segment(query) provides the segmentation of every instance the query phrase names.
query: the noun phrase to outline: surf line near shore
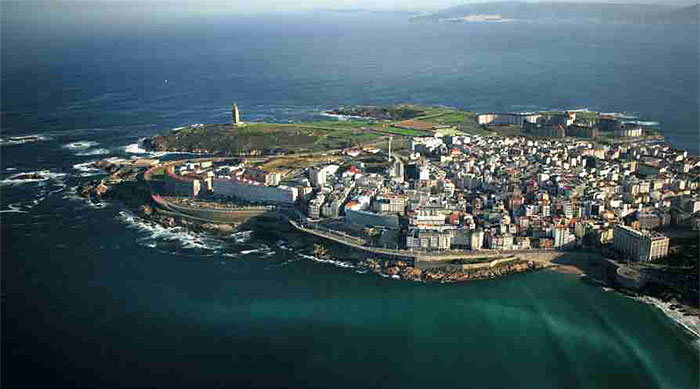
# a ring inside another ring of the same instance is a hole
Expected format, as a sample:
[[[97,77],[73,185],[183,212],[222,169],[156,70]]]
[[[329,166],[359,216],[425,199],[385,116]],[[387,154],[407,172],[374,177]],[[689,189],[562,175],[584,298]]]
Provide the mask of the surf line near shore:
[[[661,311],[667,317],[682,327],[700,341],[700,317],[696,314],[683,312],[673,308],[674,303],[666,302],[656,298],[648,296],[640,296],[634,298],[637,300],[653,306]]]

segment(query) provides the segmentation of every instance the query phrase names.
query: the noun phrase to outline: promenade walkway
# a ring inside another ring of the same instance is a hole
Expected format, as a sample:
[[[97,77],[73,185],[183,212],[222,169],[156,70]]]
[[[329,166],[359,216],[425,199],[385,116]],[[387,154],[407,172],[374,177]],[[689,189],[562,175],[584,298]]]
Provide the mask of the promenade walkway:
[[[436,251],[414,250],[404,250],[380,248],[367,246],[368,242],[366,240],[340,232],[317,226],[312,227],[304,226],[290,219],[289,221],[292,226],[301,231],[345,245],[357,249],[376,254],[425,262],[444,261],[463,259],[470,259],[483,258],[493,259],[511,257],[515,255],[527,255],[531,257],[541,254],[547,256],[558,253],[556,250],[534,250],[536,249],[503,251],[495,250],[481,250],[477,251],[463,250],[448,250]]]
[[[366,240],[346,234],[341,232],[329,230],[321,227],[312,228],[306,227],[290,219],[289,222],[292,226],[301,231],[323,238],[357,249],[372,253],[405,258],[414,260],[418,257],[413,253],[409,251],[377,248],[366,246]]]

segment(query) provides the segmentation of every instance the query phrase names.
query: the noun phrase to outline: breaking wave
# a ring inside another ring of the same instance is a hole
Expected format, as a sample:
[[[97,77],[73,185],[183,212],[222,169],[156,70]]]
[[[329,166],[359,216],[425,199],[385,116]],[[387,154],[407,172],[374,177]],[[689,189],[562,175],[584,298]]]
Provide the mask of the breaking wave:
[[[372,119],[366,117],[350,115],[333,114],[325,112],[324,112],[320,115],[327,117],[335,118],[339,121],[360,120],[365,120]]]
[[[150,153],[144,148],[143,147],[143,139],[142,139],[137,143],[135,143],[124,146],[124,150],[126,153],[135,154],[145,154]]]
[[[98,142],[92,141],[75,141],[77,142],[73,142],[63,145],[64,148],[71,150],[85,150],[95,146],[99,144]]]
[[[293,249],[287,246],[285,241],[283,240],[278,240],[276,243],[277,247],[278,247],[283,250],[288,251],[292,251]]]
[[[662,311],[665,315],[696,337],[696,340],[700,340],[700,318],[691,314],[685,314],[673,308],[673,304],[669,302],[665,302],[659,299],[647,296],[643,296],[635,298],[642,302],[646,303],[655,307]]]
[[[223,248],[223,243],[211,237],[204,233],[196,233],[189,231],[183,227],[165,227],[159,224],[142,219],[128,211],[120,211],[118,219],[146,234],[147,235],[139,239],[139,243],[143,246],[153,248],[195,249],[209,253],[214,253]],[[172,247],[174,243],[177,247]]]
[[[22,205],[18,203],[14,204],[9,204],[7,209],[0,210],[0,213],[25,213],[28,212],[21,209]]]
[[[297,253],[297,255],[305,259],[320,263],[331,264],[338,267],[345,268],[356,268],[357,266],[352,263],[337,260],[329,259],[323,259],[313,256],[300,253]]]
[[[122,147],[123,151],[128,154],[135,154],[141,157],[150,157],[159,158],[168,155],[173,155],[177,154],[184,155],[202,155],[202,153],[187,152],[167,151],[150,151],[145,149],[143,143],[146,138],[141,138],[138,143],[133,143]]]
[[[235,242],[239,244],[248,242],[251,239],[253,231],[251,230],[245,230],[247,231],[243,231],[232,233],[230,236]]]
[[[96,148],[98,149],[93,149],[82,152],[77,153],[74,155],[79,156],[88,156],[105,155],[110,153],[110,150],[103,148]]]
[[[49,140],[50,138],[46,136],[39,134],[35,134],[37,135],[18,136],[0,137],[0,145],[5,146],[18,145],[37,142],[42,141]]]
[[[64,173],[57,173],[46,170],[39,171],[35,171],[19,173],[14,174],[4,179],[0,180],[0,185],[19,185],[27,183],[33,183],[42,182],[50,180],[54,180],[58,181],[62,184],[62,178],[67,175]]]
[[[92,176],[102,174],[102,171],[94,166],[95,161],[91,161],[89,162],[81,163],[73,165],[73,168],[79,172],[77,176],[83,177]]]

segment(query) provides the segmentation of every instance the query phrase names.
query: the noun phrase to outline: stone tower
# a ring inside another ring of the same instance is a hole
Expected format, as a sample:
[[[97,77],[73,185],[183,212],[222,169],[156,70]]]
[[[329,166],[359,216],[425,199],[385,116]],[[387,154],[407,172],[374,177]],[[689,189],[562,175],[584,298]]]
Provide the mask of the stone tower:
[[[233,125],[237,125],[241,124],[239,115],[239,111],[238,107],[236,103],[235,102],[232,108],[232,121]]]

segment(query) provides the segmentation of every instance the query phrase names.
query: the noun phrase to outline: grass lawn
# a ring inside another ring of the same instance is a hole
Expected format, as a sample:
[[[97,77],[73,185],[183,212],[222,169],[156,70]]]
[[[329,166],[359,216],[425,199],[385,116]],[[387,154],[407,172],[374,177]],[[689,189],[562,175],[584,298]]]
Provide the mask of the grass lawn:
[[[503,136],[517,136],[524,135],[520,126],[514,125],[507,125],[503,126],[493,126],[488,128]]]
[[[227,155],[249,154],[254,151],[272,153],[319,151],[360,146],[364,144],[373,142],[392,134],[402,137],[434,135],[431,131],[395,128],[388,125],[395,122],[383,120],[362,119],[344,120],[323,120],[295,123],[250,123],[240,126],[233,126],[229,124],[213,124],[196,127],[186,127],[177,132],[155,137],[153,143],[157,150],[180,151],[201,151]],[[443,107],[428,107],[417,105],[405,105],[402,109],[422,112],[422,116],[414,118],[435,124],[456,126],[462,133],[485,135],[490,133],[477,124],[474,113]]]

